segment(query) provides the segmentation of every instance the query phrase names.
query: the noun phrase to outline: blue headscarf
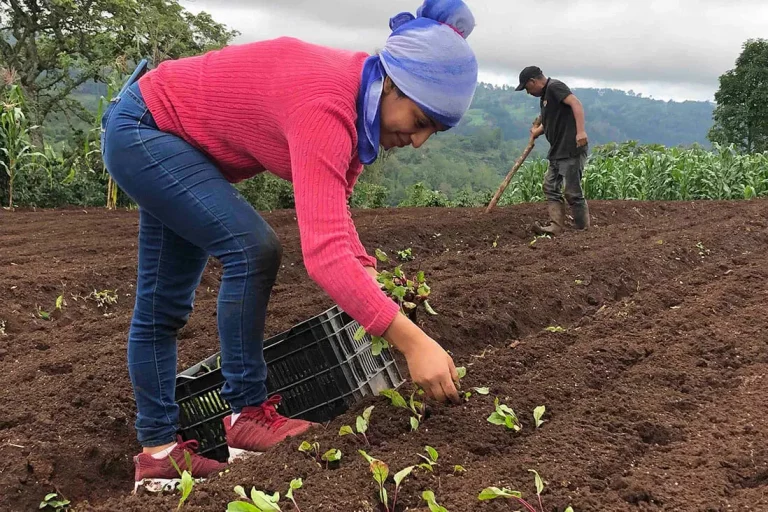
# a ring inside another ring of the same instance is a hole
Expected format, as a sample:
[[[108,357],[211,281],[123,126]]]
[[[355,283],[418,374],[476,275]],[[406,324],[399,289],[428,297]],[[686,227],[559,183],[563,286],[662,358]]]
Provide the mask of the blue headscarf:
[[[474,53],[465,40],[473,30],[475,23],[472,13],[462,0],[426,0],[414,16],[406,11],[390,19],[391,33],[382,51],[366,60],[363,68],[362,81],[357,103],[358,152],[361,162],[367,165],[373,163],[378,155],[380,136],[380,105],[385,76],[389,76],[396,86],[432,119],[449,128],[457,125],[470,105],[477,85],[478,66]]]

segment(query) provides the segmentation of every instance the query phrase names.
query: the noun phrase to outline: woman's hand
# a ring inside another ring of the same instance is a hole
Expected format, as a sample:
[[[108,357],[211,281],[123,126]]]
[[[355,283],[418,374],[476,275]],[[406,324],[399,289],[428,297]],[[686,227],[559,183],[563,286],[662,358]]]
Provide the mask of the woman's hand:
[[[460,403],[458,392],[455,384],[458,380],[458,375],[453,360],[444,349],[404,315],[398,314],[383,336],[387,341],[393,345],[405,355],[412,380],[423,389],[428,396],[442,402],[449,400],[455,403]]]

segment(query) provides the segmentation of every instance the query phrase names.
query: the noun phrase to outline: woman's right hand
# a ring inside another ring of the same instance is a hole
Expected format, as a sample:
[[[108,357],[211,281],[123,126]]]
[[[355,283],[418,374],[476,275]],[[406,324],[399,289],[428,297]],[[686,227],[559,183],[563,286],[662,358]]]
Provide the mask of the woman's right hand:
[[[442,402],[449,400],[455,403],[460,403],[458,392],[455,384],[458,380],[458,374],[452,359],[444,349],[404,315],[398,314],[383,336],[389,343],[393,345],[405,355],[412,380],[424,390],[427,396]]]

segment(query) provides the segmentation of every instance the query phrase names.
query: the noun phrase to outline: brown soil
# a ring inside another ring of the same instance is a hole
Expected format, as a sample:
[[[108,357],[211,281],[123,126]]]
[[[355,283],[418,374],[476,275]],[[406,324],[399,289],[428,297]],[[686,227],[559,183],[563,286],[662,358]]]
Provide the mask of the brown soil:
[[[422,319],[425,330],[451,350],[457,363],[469,367],[463,387],[488,386],[492,392],[455,407],[432,405],[430,417],[417,433],[409,433],[407,414],[373,398],[370,454],[387,462],[394,471],[416,463],[426,444],[441,453],[436,474],[417,471],[403,486],[397,510],[426,510],[420,492],[431,488],[447,510],[518,510],[511,502],[479,504],[476,496],[485,486],[513,487],[535,502],[532,468],[549,483],[542,497],[547,512],[573,506],[576,511],[668,510],[679,511],[768,510],[768,316],[764,307],[768,299],[768,201],[730,203],[592,202],[594,230],[533,243],[526,226],[545,213],[542,204],[499,209],[490,215],[463,209],[380,210],[355,213],[364,244],[390,252],[412,246],[415,259],[406,269],[425,269],[433,290],[432,305],[441,315]],[[0,321],[5,323],[0,349],[0,510],[33,511],[46,493],[56,491],[75,502],[75,510],[108,511],[174,510],[177,497],[132,496],[132,455],[139,450],[133,430],[134,404],[125,365],[125,341],[132,308],[136,251],[137,213],[128,211],[55,211],[0,212]],[[345,455],[338,469],[324,470],[296,451],[297,441],[285,444],[262,457],[231,466],[231,472],[196,487],[185,509],[189,511],[224,511],[236,485],[284,492],[291,478],[302,477],[306,486],[295,494],[303,511],[375,511],[376,490],[354,439],[336,437],[340,425],[353,421],[351,414],[312,434],[324,448],[339,447]],[[285,246],[284,266],[269,309],[268,332],[273,334],[330,306],[330,300],[308,279],[301,262],[294,212],[266,214]],[[212,262],[198,291],[195,313],[179,337],[180,370],[218,351],[214,315],[219,266]],[[516,410],[524,426],[520,434],[486,423],[496,396]],[[105,310],[83,296],[105,289],[118,289],[119,303]],[[51,312],[59,294],[67,303],[50,321],[39,319],[36,308]],[[546,405],[545,424],[535,430],[531,412],[537,405]],[[468,469],[461,477],[451,474],[456,463]],[[565,333],[546,332],[547,326],[563,326]]]

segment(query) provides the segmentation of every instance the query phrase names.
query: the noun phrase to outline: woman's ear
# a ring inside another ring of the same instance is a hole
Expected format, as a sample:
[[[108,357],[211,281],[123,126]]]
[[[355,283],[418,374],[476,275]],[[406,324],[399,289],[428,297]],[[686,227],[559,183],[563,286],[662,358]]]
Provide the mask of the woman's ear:
[[[395,86],[392,80],[389,76],[384,77],[383,90],[384,95],[388,95],[394,90]]]

